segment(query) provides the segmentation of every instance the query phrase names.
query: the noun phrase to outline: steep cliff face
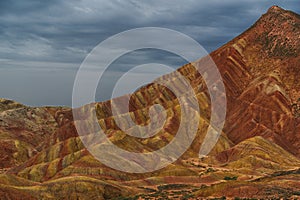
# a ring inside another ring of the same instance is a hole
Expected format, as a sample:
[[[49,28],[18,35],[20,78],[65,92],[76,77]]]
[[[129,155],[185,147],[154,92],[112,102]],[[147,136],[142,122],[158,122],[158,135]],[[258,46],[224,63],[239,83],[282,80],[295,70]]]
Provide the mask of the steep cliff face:
[[[300,15],[273,6],[247,31],[210,54],[219,69],[226,88],[228,105],[225,127],[218,142],[208,156],[198,159],[199,149],[207,130],[210,117],[210,99],[204,80],[192,64],[188,64],[177,70],[191,83],[196,94],[201,112],[200,122],[195,140],[178,161],[163,169],[151,173],[141,174],[124,173],[110,168],[97,161],[86,149],[78,136],[70,108],[54,107],[31,108],[9,100],[0,99],[0,169],[5,174],[0,175],[0,193],[6,198],[16,199],[18,195],[26,199],[52,198],[111,199],[121,196],[133,196],[154,199],[158,197],[171,198],[221,197],[219,196],[260,198],[291,197],[299,194],[300,169],[300,81],[300,55]],[[96,111],[100,126],[111,141],[121,148],[135,152],[149,152],[165,146],[174,138],[179,127],[181,114],[180,106],[176,97],[171,91],[155,83],[139,88],[130,98],[129,113],[122,113],[130,116],[137,125],[145,125],[149,123],[149,107],[154,104],[162,104],[167,111],[167,120],[163,128],[155,136],[145,139],[137,139],[122,132],[115,122],[111,109],[111,101],[95,103]],[[174,72],[160,78],[170,82],[180,89],[181,85]],[[205,58],[201,58],[196,64],[207,68]]]
[[[225,65],[222,69],[224,80],[229,92],[229,111],[225,131],[230,139],[236,144],[248,138],[255,136],[262,136],[271,140],[283,147],[294,155],[299,156],[299,129],[297,129],[297,116],[292,111],[291,107],[299,98],[299,92],[300,86],[299,79],[300,75],[298,70],[300,61],[299,53],[300,51],[300,20],[299,15],[282,9],[274,5],[249,29],[238,37],[212,54],[220,55],[220,63],[226,56],[233,64]],[[240,88],[239,92],[230,92],[236,88]]]

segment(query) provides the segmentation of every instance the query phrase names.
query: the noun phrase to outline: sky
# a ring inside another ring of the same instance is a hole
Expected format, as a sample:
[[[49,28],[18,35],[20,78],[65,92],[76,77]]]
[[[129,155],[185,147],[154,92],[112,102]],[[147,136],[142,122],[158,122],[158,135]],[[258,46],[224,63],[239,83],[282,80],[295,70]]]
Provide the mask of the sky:
[[[190,0],[183,1],[177,0],[168,1],[154,0],[143,1],[139,0],[105,0],[54,0],[50,1],[38,0],[8,0],[0,2],[0,97],[12,99],[31,106],[54,105],[65,105],[70,106],[72,102],[72,89],[77,71],[83,61],[93,48],[101,42],[111,36],[130,29],[144,27],[159,27],[172,29],[188,35],[204,47],[207,52],[211,52],[240,34],[253,24],[271,5],[277,5],[300,14],[300,5],[298,0],[283,0],[279,1],[265,0],[212,0],[208,1]],[[147,63],[163,63],[175,70],[186,61],[171,53],[158,50],[149,49],[135,51],[122,56],[113,63],[103,80],[98,86],[97,101],[101,101],[110,98],[113,85],[123,74],[134,66]],[[145,77],[150,73],[158,76],[167,71],[156,68],[137,71],[136,77]]]

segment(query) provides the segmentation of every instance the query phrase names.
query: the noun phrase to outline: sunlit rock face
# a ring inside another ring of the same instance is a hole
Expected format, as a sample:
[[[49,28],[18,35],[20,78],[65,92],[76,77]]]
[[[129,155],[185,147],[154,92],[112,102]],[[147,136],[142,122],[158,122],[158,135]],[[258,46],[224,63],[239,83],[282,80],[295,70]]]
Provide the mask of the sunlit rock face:
[[[300,166],[300,69],[300,16],[273,5],[253,26],[242,34],[210,54],[220,71],[227,92],[227,113],[225,126],[217,143],[206,157],[199,159],[199,150],[206,133],[211,115],[210,107],[211,103],[205,82],[193,65],[188,64],[177,70],[190,82],[196,94],[201,112],[197,134],[192,144],[179,160],[165,168],[151,173],[140,174],[120,172],[104,165],[93,157],[83,144],[78,136],[71,109],[63,107],[48,107],[32,108],[10,100],[0,99],[0,196],[6,199],[113,199],[124,197],[157,199],[159,197],[167,199],[220,197],[259,198],[299,198]],[[130,116],[137,125],[146,125],[150,123],[149,108],[156,103],[166,108],[167,118],[163,127],[155,136],[144,139],[132,137],[122,132],[115,122],[111,109],[111,101],[96,103],[95,106],[99,124],[107,136],[115,145],[132,152],[150,152],[166,146],[175,136],[179,127],[182,114],[177,97],[168,89],[155,83],[139,88],[130,98],[129,113],[122,113]],[[171,81],[180,90],[181,84],[174,72],[158,79]],[[196,61],[196,65],[209,68],[205,58]]]

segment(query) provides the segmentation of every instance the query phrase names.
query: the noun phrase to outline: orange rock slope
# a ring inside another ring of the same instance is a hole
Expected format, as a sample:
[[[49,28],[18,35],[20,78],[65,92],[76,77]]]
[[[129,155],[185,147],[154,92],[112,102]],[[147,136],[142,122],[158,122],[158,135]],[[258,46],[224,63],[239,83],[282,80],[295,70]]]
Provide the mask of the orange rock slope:
[[[95,159],[86,149],[78,136],[70,108],[60,107],[50,107],[32,108],[4,99],[0,99],[0,191],[1,199],[159,199],[205,199],[218,197],[237,198],[300,198],[300,81],[300,55],[300,16],[292,12],[273,6],[248,30],[211,54],[222,75],[227,95],[227,114],[225,126],[217,143],[207,157],[199,159],[198,152],[207,130],[210,117],[210,98],[204,81],[193,65],[188,64],[177,70],[190,81],[197,96],[201,113],[197,135],[189,149],[174,163],[158,171],[142,174],[125,173],[110,168]],[[153,83],[139,89],[130,97],[130,113],[123,113],[131,116],[138,126],[149,124],[149,106],[160,103],[167,111],[167,120],[162,129],[155,136],[145,139],[139,139],[125,134],[117,127],[111,110],[110,101],[95,104],[99,124],[113,143],[121,148],[135,152],[149,152],[165,146],[173,139],[179,127],[181,113],[178,101],[171,91],[157,84]],[[179,87],[175,72],[160,78],[171,82]],[[205,58],[196,61],[196,64],[205,67]],[[112,154],[112,159],[121,160]]]

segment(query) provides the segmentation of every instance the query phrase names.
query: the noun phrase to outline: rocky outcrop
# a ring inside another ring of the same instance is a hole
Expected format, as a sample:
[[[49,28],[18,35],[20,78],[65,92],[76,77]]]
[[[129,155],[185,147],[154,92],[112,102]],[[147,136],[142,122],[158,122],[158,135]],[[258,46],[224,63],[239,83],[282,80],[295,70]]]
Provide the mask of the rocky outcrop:
[[[210,70],[205,57],[192,64],[188,64],[176,70],[189,81],[196,95],[201,112],[197,134],[191,146],[176,162],[165,168],[151,173],[139,174],[124,173],[107,167],[93,157],[84,146],[78,136],[71,109],[63,107],[51,107],[31,108],[9,100],[0,99],[0,174],[0,193],[6,199],[16,199],[20,196],[25,199],[64,199],[68,198],[89,199],[114,199],[124,195],[143,199],[168,198],[206,198],[227,196],[231,198],[237,197],[250,198],[292,198],[299,195],[300,141],[300,118],[297,113],[300,96],[300,74],[299,70],[300,60],[299,51],[300,20],[299,15],[274,6],[251,27],[247,31],[210,54],[219,69],[227,91],[227,114],[225,127],[216,145],[206,157],[199,158],[199,148],[206,134],[211,116],[210,101],[206,84],[194,65]],[[129,113],[123,112],[119,115],[113,115],[110,101],[94,104],[99,124],[108,138],[119,147],[132,152],[149,152],[162,148],[172,141],[178,129],[182,115],[178,99],[172,91],[154,82],[141,88],[130,96]],[[150,124],[149,109],[153,104],[161,104],[166,110],[166,122],[161,130],[155,135],[149,138],[136,138],[121,131],[115,120],[121,116],[130,116],[137,126]],[[179,90],[184,90],[178,78],[178,73],[173,72],[158,79],[171,83]],[[129,96],[118,97],[120,102]],[[115,158],[117,163],[124,158]],[[80,110],[85,111],[84,105]]]

